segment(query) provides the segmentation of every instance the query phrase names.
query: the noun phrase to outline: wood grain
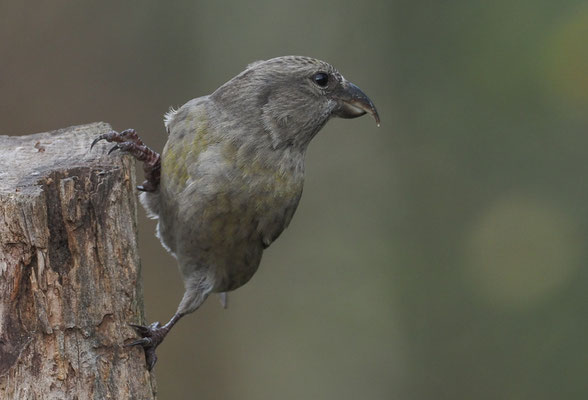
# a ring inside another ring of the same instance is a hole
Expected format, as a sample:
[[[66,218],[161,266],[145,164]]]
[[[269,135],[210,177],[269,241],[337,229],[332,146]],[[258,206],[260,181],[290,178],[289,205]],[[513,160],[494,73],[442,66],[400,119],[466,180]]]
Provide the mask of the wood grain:
[[[106,156],[107,146],[99,145],[90,152],[90,144],[95,137],[110,130],[110,126],[103,122],[21,137],[0,136],[0,399],[155,399],[155,381],[147,371],[142,348],[123,348],[125,340],[136,337],[128,322],[143,323],[143,306],[137,238],[136,197],[133,161],[129,157],[117,155]]]

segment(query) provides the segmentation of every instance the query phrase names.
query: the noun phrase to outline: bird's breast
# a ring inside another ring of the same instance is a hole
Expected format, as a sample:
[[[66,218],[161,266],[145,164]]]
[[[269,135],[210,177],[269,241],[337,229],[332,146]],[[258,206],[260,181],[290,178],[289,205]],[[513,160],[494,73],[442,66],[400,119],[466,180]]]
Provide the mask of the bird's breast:
[[[167,204],[166,209],[178,210],[167,218],[160,215],[161,233],[170,237],[168,241],[179,255],[194,259],[196,264],[211,266],[216,270],[220,289],[230,290],[240,286],[249,280],[258,267],[263,249],[276,239],[289,223],[300,199],[303,183],[303,165],[292,158],[285,160],[272,154],[266,155],[240,149],[229,143],[215,143],[199,154],[186,169],[189,176],[185,187],[177,192],[178,186],[173,181],[168,184],[162,179],[162,197]]]

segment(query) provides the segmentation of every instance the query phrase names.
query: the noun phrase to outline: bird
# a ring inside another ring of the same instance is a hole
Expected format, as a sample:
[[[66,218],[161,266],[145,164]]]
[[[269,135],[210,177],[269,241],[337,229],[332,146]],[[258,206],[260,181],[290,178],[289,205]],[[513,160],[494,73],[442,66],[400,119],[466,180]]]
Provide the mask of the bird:
[[[164,326],[157,322],[147,325],[130,324],[139,337],[126,346],[143,346],[147,367],[151,371],[157,360],[156,349],[179,320],[198,309],[212,292],[220,294],[222,303],[226,304],[226,294],[246,284],[258,269],[264,250],[274,242],[289,224],[299,203],[303,189],[306,150],[311,140],[332,117],[355,118],[369,113],[380,127],[380,118],[374,104],[361,89],[347,80],[329,63],[311,57],[297,56],[282,56],[249,64],[244,70],[209,95],[196,98],[165,114],[164,122],[168,138],[161,155],[145,145],[134,129],[111,131],[96,138],[90,148],[102,140],[116,144],[108,152],[120,151],[130,154],[143,163],[146,181],[137,188],[141,191],[140,200],[150,218],[157,219],[156,234],[165,249],[175,256],[186,290],[173,317]]]

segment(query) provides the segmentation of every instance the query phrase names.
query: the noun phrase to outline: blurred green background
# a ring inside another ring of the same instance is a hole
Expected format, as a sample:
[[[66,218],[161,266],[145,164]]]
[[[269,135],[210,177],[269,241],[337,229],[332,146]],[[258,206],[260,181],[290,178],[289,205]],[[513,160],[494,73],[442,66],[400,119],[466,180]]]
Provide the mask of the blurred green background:
[[[256,277],[232,295],[226,312],[213,297],[196,313],[182,320],[158,351],[157,375],[160,399],[584,399],[588,397],[588,271],[586,267],[588,144],[588,3],[579,0],[451,1],[365,0],[361,2],[307,1],[238,1],[30,2],[0,1],[0,134],[20,135],[102,120],[119,129],[135,127],[149,145],[160,151],[166,139],[161,118],[168,108],[211,92],[254,60],[290,54],[309,55],[329,61],[370,96],[380,111],[383,126],[378,129],[370,118],[331,121],[309,147],[305,194],[291,226],[266,253]],[[140,238],[148,321],[167,321],[179,302],[183,288],[173,259],[163,251],[153,233],[155,225],[140,212]]]

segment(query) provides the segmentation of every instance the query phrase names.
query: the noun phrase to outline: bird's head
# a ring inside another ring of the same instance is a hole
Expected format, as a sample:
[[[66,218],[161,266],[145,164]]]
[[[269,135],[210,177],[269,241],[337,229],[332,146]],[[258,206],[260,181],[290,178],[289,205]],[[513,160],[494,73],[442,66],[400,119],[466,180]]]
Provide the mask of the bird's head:
[[[222,86],[212,95],[213,99],[222,103],[224,107],[242,115],[247,114],[252,120],[257,119],[270,134],[276,147],[292,145],[305,148],[307,144],[332,116],[347,118],[355,118],[368,113],[372,115],[379,127],[379,116],[373,103],[359,88],[347,80],[330,64],[313,58],[297,56],[286,56],[263,61],[258,61],[249,65],[246,70]]]

